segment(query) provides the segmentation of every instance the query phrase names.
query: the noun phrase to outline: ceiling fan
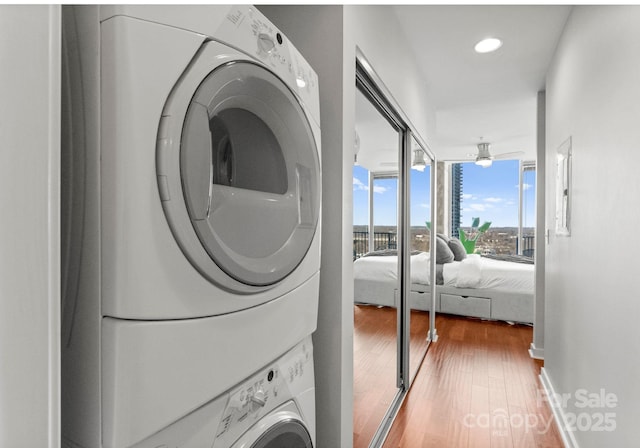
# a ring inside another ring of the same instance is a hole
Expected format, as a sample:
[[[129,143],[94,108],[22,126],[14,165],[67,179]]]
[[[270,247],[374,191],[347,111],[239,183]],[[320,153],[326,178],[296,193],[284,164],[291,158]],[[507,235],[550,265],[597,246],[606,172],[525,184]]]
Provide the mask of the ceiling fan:
[[[414,147],[411,165],[411,168],[421,172],[425,170],[427,164],[425,160],[425,153],[422,149]],[[392,167],[397,170],[398,165],[398,161],[382,161],[379,166],[386,167]]]
[[[516,156],[524,154],[524,151],[518,151],[503,153],[492,155],[489,150],[490,144],[486,142],[482,142],[477,144],[478,151],[475,155],[474,153],[467,154],[468,157],[476,159],[474,163],[485,168],[491,166],[493,161],[499,159],[506,159],[515,158]]]

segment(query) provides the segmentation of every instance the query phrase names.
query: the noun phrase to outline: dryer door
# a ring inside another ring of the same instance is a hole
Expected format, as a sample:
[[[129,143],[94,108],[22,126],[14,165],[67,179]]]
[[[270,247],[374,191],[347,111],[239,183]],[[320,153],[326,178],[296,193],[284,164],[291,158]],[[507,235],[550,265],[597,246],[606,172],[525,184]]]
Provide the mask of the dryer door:
[[[201,273],[212,280],[220,280],[219,270],[239,284],[260,287],[271,286],[289,275],[303,260],[313,240],[319,216],[320,198],[320,163],[314,135],[304,110],[288,86],[265,67],[251,62],[236,61],[220,65],[208,73],[192,95],[185,114],[180,140],[178,164],[166,170],[168,176],[179,177],[184,203],[191,229],[185,230],[177,214],[184,214],[184,207],[175,207],[165,201],[165,210],[182,250]],[[189,232],[194,233],[200,246],[194,249]],[[234,290],[233,283],[221,281]],[[202,248],[207,254],[202,258]]]
[[[269,428],[257,441],[252,444],[250,448],[313,448],[313,444],[307,431],[303,424],[297,420],[293,420],[282,421]]]

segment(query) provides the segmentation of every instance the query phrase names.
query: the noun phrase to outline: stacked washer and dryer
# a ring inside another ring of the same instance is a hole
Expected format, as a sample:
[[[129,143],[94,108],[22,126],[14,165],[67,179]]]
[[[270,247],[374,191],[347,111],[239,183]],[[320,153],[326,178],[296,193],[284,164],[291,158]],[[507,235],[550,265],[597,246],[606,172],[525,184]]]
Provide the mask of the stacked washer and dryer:
[[[317,75],[286,37],[252,6],[63,6],[63,371],[63,447],[306,448],[315,446],[315,398],[312,335],[317,323],[320,253],[320,137]]]

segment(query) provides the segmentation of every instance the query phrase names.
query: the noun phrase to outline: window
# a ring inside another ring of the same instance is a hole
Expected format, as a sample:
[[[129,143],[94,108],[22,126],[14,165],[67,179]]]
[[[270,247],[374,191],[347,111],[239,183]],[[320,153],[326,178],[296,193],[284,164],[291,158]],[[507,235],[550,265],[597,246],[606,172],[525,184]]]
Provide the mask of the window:
[[[450,235],[457,236],[460,228],[468,233],[474,231],[471,227],[475,218],[479,218],[479,225],[489,221],[491,224],[488,230],[478,236],[475,249],[477,253],[500,254],[521,254],[533,257],[535,221],[535,163],[531,162],[522,163],[518,160],[495,160],[490,168],[483,168],[472,162],[452,164],[450,174]]]

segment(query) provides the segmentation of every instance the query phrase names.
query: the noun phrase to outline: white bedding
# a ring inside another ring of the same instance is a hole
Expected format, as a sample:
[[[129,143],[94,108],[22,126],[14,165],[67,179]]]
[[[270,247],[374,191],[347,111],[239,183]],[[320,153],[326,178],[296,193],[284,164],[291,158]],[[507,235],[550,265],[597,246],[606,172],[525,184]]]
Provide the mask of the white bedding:
[[[496,260],[473,254],[459,262],[445,263],[443,271],[444,286],[452,286],[460,288],[493,289],[532,293],[534,288],[534,265]]]
[[[443,265],[443,274],[444,286],[451,286],[461,288],[492,289],[533,294],[534,286],[534,265],[489,259],[478,255],[469,255],[464,261],[447,263]],[[391,282],[395,284],[397,277],[397,256],[370,256],[357,259],[354,263],[354,278],[360,280],[373,280],[377,282]],[[430,285],[429,273],[430,257],[428,251],[411,256],[411,283]]]
[[[386,281],[395,282],[397,279],[397,274],[398,260],[397,256],[370,256],[357,259],[353,265],[355,279],[365,280]],[[430,281],[429,277],[430,273],[430,256],[428,252],[422,252],[422,253],[411,256],[411,269],[410,267],[411,282],[414,283],[429,285]]]

